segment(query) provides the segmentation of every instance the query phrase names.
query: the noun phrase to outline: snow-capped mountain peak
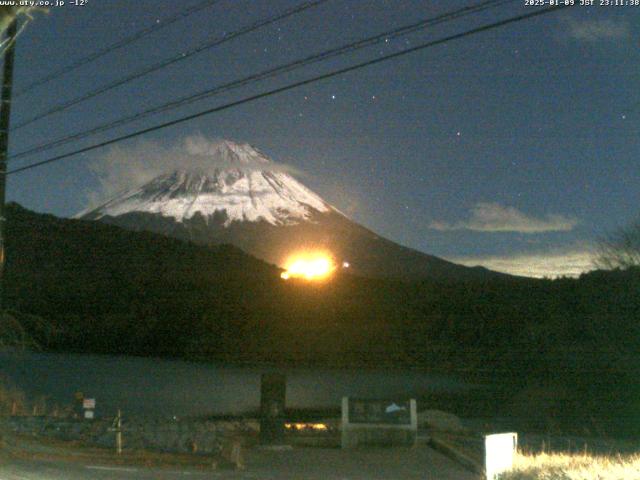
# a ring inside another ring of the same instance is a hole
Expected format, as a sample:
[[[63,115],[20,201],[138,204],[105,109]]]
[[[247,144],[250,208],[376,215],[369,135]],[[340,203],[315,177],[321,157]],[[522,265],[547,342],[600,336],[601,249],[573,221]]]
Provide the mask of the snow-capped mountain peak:
[[[99,219],[106,216],[115,217],[129,213],[151,213],[173,218],[180,223],[200,213],[206,220],[215,215],[225,215],[224,225],[228,226],[233,222],[250,222],[265,221],[274,225],[290,225],[310,220],[315,212],[326,212],[335,210],[319,196],[304,186],[258,150],[247,144],[240,144],[225,140],[213,143],[201,143],[193,142],[186,147],[191,155],[204,156],[211,161],[202,168],[181,168],[159,176],[138,188],[123,193],[111,199],[97,208],[82,212],[76,216],[82,218]]]
[[[198,156],[210,157],[212,161],[221,166],[235,166],[239,168],[259,168],[274,163],[271,159],[254,147],[247,143],[238,143],[227,140],[220,140],[212,142],[206,139],[199,137],[190,137],[186,142],[185,147],[189,155]]]

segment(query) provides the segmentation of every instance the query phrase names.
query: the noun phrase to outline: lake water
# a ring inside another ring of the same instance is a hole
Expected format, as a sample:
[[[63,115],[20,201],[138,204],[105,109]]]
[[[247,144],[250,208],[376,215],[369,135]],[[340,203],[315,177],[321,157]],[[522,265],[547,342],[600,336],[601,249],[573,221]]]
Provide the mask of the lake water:
[[[109,415],[119,408],[131,414],[178,416],[217,414],[239,414],[256,410],[260,400],[260,374],[277,370],[287,375],[286,403],[290,408],[308,408],[339,407],[341,396],[367,397],[372,398],[394,396],[413,397],[430,392],[454,392],[469,389],[468,385],[447,377],[415,371],[304,368],[242,367],[159,359],[120,356],[23,352],[19,353],[5,352],[0,354],[0,373],[32,398],[42,395],[48,397],[49,402],[64,405],[72,403],[75,391],[97,400],[97,414]]]

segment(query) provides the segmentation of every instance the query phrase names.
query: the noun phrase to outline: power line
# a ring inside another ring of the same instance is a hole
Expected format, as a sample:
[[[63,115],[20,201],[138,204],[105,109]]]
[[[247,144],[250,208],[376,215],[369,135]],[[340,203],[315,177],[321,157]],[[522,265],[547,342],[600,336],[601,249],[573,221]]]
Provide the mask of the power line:
[[[490,30],[563,9],[570,5],[548,7],[525,14],[512,17],[460,33],[444,37],[440,39],[424,43],[408,49],[363,62],[281,87],[267,91],[190,115],[105,141],[64,154],[53,157],[8,171],[7,175],[18,173],[35,168],[123,141],[189,121],[207,115],[215,113],[287,91],[354,71],[448,42]]]
[[[266,26],[327,2],[329,0],[312,0],[285,10],[269,18],[255,22],[238,30],[209,41],[202,43],[189,51],[178,54],[154,64],[139,71],[116,80],[113,82],[70,100],[57,105],[35,116],[16,125],[12,130],[17,130],[44,118],[52,114],[57,113],[130,82],[141,78],[149,74],[191,57],[208,49],[215,47]]]
[[[19,29],[15,34],[16,35],[11,35],[4,39],[0,44],[0,57],[4,56],[4,54],[9,52],[10,49],[16,41],[18,37],[22,34],[32,19],[28,16],[27,19],[23,21],[23,23]],[[15,95],[12,96],[15,97]]]
[[[13,97],[18,97],[37,87],[41,86],[85,65],[90,63],[107,54],[137,41],[146,36],[156,32],[196,13],[212,6],[221,0],[205,0],[193,6],[186,8],[171,16],[161,21],[139,31],[130,36],[73,62],[25,86],[17,92]]]
[[[246,86],[265,79],[270,78],[322,61],[380,43],[384,41],[412,33],[430,26],[446,22],[468,15],[516,1],[517,0],[488,0],[478,4],[448,12],[435,17],[423,19],[415,23],[388,31],[331,49],[239,79],[193,94],[177,99],[129,116],[97,126],[85,131],[66,136],[50,142],[41,144],[11,156],[9,160],[13,160],[51,149],[55,147],[124,125],[157,113],[168,111],[224,92]]]

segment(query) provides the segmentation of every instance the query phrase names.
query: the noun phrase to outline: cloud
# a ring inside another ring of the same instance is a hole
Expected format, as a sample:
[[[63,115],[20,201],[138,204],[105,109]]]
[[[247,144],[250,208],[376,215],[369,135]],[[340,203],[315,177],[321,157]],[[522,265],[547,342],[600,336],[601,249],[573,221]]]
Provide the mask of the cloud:
[[[85,192],[90,209],[102,204],[106,200],[118,194],[145,184],[160,175],[179,169],[195,170],[207,173],[219,168],[227,168],[231,166],[245,170],[261,169],[265,168],[265,159],[258,154],[249,157],[246,163],[234,163],[233,158],[224,158],[217,154],[218,149],[224,140],[207,138],[201,135],[191,135],[171,146],[167,146],[154,141],[142,141],[130,146],[115,146],[104,155],[91,163],[89,167],[98,180],[98,187]],[[287,165],[273,162],[268,164],[269,170],[284,171],[300,176],[300,172]]]
[[[451,261],[468,266],[483,266],[492,270],[522,276],[540,278],[576,277],[581,274],[595,269],[593,250],[588,247],[542,252],[522,252],[509,255],[467,256],[447,258]]]
[[[575,40],[589,42],[595,42],[605,40],[614,40],[625,39],[630,36],[630,31],[629,24],[625,21],[616,21],[612,19],[597,19],[579,20],[574,18],[566,20],[567,31],[570,37]]]
[[[571,231],[578,223],[576,219],[555,214],[549,215],[543,218],[535,218],[520,211],[513,207],[503,206],[497,203],[479,202],[471,210],[471,215],[469,220],[452,223],[438,221],[431,223],[430,228],[441,231],[462,230],[468,230],[484,232],[516,232],[528,234],[558,231]]]

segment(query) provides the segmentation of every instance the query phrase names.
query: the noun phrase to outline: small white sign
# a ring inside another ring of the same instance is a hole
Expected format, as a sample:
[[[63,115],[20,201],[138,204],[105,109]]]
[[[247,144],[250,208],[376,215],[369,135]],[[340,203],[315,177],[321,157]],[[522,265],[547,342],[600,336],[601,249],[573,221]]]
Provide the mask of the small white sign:
[[[485,436],[485,467],[487,480],[495,480],[497,476],[501,473],[511,470],[513,466],[514,457],[517,449],[517,433],[503,433]]]
[[[94,419],[94,411],[92,410],[85,410],[84,413],[84,418],[87,419]]]
[[[86,409],[95,409],[95,407],[96,403],[95,398],[84,398],[83,401],[83,408]]]

